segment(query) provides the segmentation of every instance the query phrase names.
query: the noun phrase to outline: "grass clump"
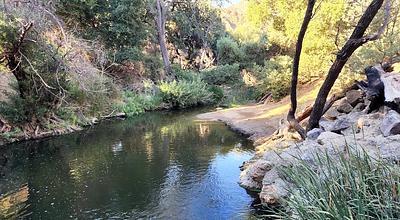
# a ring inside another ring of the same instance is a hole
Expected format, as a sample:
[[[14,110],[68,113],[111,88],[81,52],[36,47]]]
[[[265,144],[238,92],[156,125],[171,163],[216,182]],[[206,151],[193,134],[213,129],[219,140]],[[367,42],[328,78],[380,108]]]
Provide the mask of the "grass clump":
[[[400,190],[400,183],[399,166],[382,160],[376,160],[367,155],[365,152],[354,151],[349,153],[344,153],[340,155],[339,159],[332,159],[329,155],[319,156],[315,166],[302,162],[294,166],[284,168],[282,171],[287,180],[294,186],[290,197],[286,200],[290,211],[283,215],[284,218],[297,219],[358,219],[362,220],[367,219],[400,219],[400,204],[399,200]]]

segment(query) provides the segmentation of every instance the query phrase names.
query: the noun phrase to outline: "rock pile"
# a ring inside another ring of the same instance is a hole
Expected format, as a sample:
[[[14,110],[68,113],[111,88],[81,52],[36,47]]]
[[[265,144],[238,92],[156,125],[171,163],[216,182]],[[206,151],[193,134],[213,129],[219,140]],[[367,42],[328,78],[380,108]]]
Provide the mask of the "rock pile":
[[[288,190],[291,186],[279,172],[280,167],[292,164],[297,163],[299,159],[311,165],[315,163],[317,154],[327,154],[333,158],[337,157],[347,149],[359,150],[363,150],[372,157],[399,162],[400,160],[400,114],[396,111],[392,110],[385,106],[381,106],[376,110],[372,112],[369,107],[371,105],[371,101],[365,91],[359,90],[352,90],[346,93],[346,97],[339,101],[328,111],[320,122],[320,128],[315,129],[308,132],[306,140],[297,143],[293,140],[284,140],[277,137],[272,137],[263,145],[257,149],[264,149],[264,152],[259,151],[256,157],[244,164],[240,178],[240,185],[249,190],[259,192],[259,196],[263,205],[276,205],[281,204],[282,199],[288,196]],[[276,148],[277,143],[285,143],[283,147]]]

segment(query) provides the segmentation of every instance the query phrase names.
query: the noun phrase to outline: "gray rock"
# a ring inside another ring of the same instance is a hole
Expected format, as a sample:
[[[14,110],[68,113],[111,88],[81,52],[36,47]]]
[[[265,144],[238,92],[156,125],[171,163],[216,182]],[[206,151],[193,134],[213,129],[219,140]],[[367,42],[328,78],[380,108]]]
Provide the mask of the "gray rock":
[[[351,90],[346,93],[346,98],[349,104],[354,107],[359,103],[363,102],[364,92],[357,90]]]
[[[392,136],[385,138],[382,137],[378,139],[380,143],[379,143],[381,147],[380,148],[381,157],[384,159],[391,161],[398,162],[400,161],[400,135],[394,135],[396,136]]]
[[[385,116],[380,127],[381,130],[384,137],[387,137],[392,135],[396,135],[400,134],[400,114],[393,110],[390,110]]]
[[[313,129],[307,133],[307,138],[312,140],[316,140],[320,134],[324,132],[325,131],[319,128],[314,128],[316,129]]]
[[[358,103],[353,109],[352,112],[360,112],[362,111],[367,107],[365,103],[364,102],[360,102],[362,103]]]
[[[336,107],[331,107],[324,115],[324,117],[330,120],[335,120],[342,114],[340,113],[339,113]]]
[[[317,142],[322,145],[328,145],[326,146],[332,145],[330,146],[340,147],[345,145],[346,143],[345,137],[336,133],[330,132],[329,131],[323,133],[318,137]]]
[[[262,181],[264,177],[266,172],[270,170],[275,166],[268,161],[264,160],[258,160],[253,163],[250,163],[248,167],[243,171],[241,172],[239,184],[244,188],[248,189],[249,190],[261,190],[262,186]]]
[[[341,100],[340,100],[339,104],[337,108],[337,111],[341,113],[346,113],[346,114],[350,113],[353,109],[353,106],[348,102],[346,98],[345,98]]]

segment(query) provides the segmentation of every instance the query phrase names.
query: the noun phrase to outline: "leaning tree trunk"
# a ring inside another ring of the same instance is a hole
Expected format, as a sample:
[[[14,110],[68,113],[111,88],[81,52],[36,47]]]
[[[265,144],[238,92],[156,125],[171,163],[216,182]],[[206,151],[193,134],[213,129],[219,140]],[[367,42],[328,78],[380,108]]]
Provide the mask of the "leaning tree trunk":
[[[323,114],[324,107],[328,96],[334,84],[347,61],[355,51],[357,49],[364,44],[370,41],[378,39],[384,30],[385,26],[387,26],[390,8],[389,0],[387,0],[386,14],[384,23],[378,32],[372,35],[368,36],[364,36],[364,34],[384,2],[384,0],[373,0],[364,13],[360,19],[354,30],[352,34],[346,43],[343,47],[338,53],[336,59],[330,69],[328,73],[327,77],[324,82],[320,89],[317,97],[312,111],[307,129],[308,130],[319,127],[319,122]]]
[[[160,0],[156,0],[156,3],[157,15],[155,19],[156,21],[158,36],[159,44],[162,56],[164,67],[165,74],[169,77],[170,76],[172,76],[172,78],[175,78],[172,74],[170,61],[166,44],[165,34],[166,34],[165,28],[166,18],[166,13],[164,3]]]
[[[287,115],[287,119],[291,127],[293,127],[301,136],[304,140],[306,137],[306,131],[300,126],[298,121],[296,120],[295,115],[297,108],[297,90],[298,78],[300,58],[304,39],[307,29],[313,14],[313,10],[316,0],[308,0],[308,4],[304,19],[299,33],[296,45],[296,50],[293,63],[293,67],[291,83],[291,92],[290,96],[291,100],[291,107]]]

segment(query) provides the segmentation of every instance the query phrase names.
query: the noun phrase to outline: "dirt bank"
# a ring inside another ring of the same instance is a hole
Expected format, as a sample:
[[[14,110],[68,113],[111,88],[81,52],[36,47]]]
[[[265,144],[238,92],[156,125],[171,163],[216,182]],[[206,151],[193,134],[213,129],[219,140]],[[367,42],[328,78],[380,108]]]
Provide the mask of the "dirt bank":
[[[201,114],[196,117],[200,120],[213,121],[220,121],[225,123],[234,130],[249,136],[251,140],[255,142],[271,135],[276,131],[281,121],[285,116],[289,109],[289,96],[278,102],[269,102],[257,105],[255,104],[212,112]],[[316,96],[317,90],[313,87],[310,86],[302,88],[299,92],[299,94],[304,94],[299,100],[299,109],[305,108],[307,105],[311,104]]]

